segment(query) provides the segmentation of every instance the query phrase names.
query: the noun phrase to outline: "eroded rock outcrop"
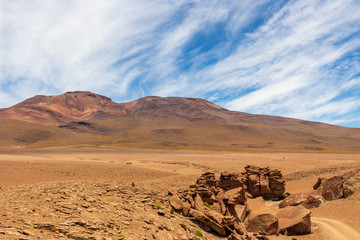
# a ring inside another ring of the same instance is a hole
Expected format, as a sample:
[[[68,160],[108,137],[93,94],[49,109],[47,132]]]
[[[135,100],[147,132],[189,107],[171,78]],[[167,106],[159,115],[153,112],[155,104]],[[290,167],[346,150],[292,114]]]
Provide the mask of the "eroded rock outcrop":
[[[352,195],[355,191],[360,189],[360,170],[355,170],[357,171],[352,171],[347,173],[340,176],[335,176],[328,179],[324,178],[319,178],[317,182],[313,187],[324,199],[328,201],[335,200],[342,198],[346,198]]]
[[[279,233],[279,222],[275,212],[269,209],[266,205],[264,199],[271,200],[278,200],[284,198],[285,186],[285,182],[280,171],[267,168],[261,168],[249,165],[245,167],[245,171],[241,173],[222,172],[217,180],[215,173],[209,172],[202,174],[196,182],[187,189],[175,193],[173,189],[169,190],[169,202],[173,209],[185,216],[190,216],[202,224],[206,225],[212,231],[221,236],[226,236],[230,239],[250,239],[248,232],[256,232],[257,239],[265,239],[264,235],[273,235]]]
[[[251,165],[245,167],[246,172],[244,174],[246,178],[246,184],[248,188],[248,192],[255,198],[261,196],[266,199],[275,200],[279,200],[284,197],[285,189],[285,181],[283,177],[281,172],[277,170],[271,170],[267,167],[268,168],[262,168]]]

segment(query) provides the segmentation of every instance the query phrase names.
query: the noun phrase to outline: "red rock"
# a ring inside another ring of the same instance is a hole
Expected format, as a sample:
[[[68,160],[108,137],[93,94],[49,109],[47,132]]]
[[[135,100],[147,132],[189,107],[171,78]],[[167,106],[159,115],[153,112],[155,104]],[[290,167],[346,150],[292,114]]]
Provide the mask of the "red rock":
[[[323,196],[325,200],[329,201],[339,199],[343,197],[343,178],[340,176],[335,176],[329,179],[323,180],[322,181],[319,188],[318,187],[319,194]]]
[[[254,232],[262,232],[270,235],[278,233],[278,219],[274,213],[266,206],[264,200],[260,197],[253,199],[248,199],[246,205],[246,209],[244,209],[244,212],[249,212],[247,217],[245,213],[245,219],[244,223],[247,231]]]
[[[271,171],[268,167],[266,168],[261,168],[249,165],[245,167],[246,172],[244,173],[246,177],[247,191],[255,198],[261,196],[266,199],[277,200],[284,198],[285,188],[285,181],[280,171],[275,169]]]
[[[238,188],[232,189],[224,193],[224,197],[223,198],[226,204],[229,205],[235,205],[241,203],[246,203],[245,190],[241,187]]]
[[[324,198],[322,196],[318,195],[302,193],[297,193],[299,194],[293,194],[287,197],[279,204],[279,208],[283,208],[289,206],[296,206],[301,205],[308,209],[315,208],[322,206],[326,202]]]
[[[305,202],[309,195],[305,193],[299,193],[297,194],[292,194],[281,201],[279,205],[279,208],[283,208],[289,206],[295,206],[299,205],[304,202]]]
[[[183,214],[184,216],[188,216],[191,208],[191,204],[188,202],[183,202]]]
[[[172,187],[168,189],[168,195],[173,195],[178,194],[178,189],[174,187]]]
[[[216,200],[216,198],[214,192],[210,189],[209,189],[202,185],[201,185],[197,187],[195,191],[201,198],[204,202],[206,202],[210,204],[214,203]]]
[[[221,208],[220,211],[224,216],[226,213],[226,205],[224,201],[224,197],[225,193],[224,191],[220,191],[216,196],[217,204],[219,204],[220,208]]]
[[[183,205],[181,200],[179,196],[177,194],[175,195],[170,196],[169,200],[170,204],[174,209],[178,211],[183,209]]]
[[[191,208],[189,214],[197,220],[202,223],[206,225],[216,232],[217,233],[222,236],[226,236],[226,232],[224,228],[218,223],[208,217],[203,213],[199,211],[192,209]]]
[[[344,185],[343,188],[343,197],[346,198],[347,198],[355,193],[355,191],[356,191],[353,187]]]
[[[242,240],[243,239],[241,235],[234,233],[232,233],[228,238],[228,240]]]
[[[207,172],[203,174],[199,177],[199,178],[196,183],[198,185],[204,185],[208,187],[211,187],[216,185],[215,174],[211,172]]]
[[[288,234],[289,236],[296,235],[300,235],[307,234],[311,232],[311,220],[310,218],[311,212],[303,207],[304,206],[298,205],[300,206],[289,206],[280,210],[277,214],[276,214],[279,220],[279,224],[280,232],[285,232],[287,236]]]
[[[324,179],[325,178],[318,178],[318,179],[314,186],[313,187],[314,190],[317,190],[320,186],[322,182]]]
[[[199,195],[197,194],[194,199],[193,205],[192,207],[197,210],[201,212],[204,212],[206,207],[205,207],[204,203]]]
[[[248,192],[255,198],[260,196],[260,178],[259,174],[255,173],[256,174],[252,174],[248,175],[247,180],[248,178]]]
[[[239,174],[234,173],[222,172],[220,176],[219,183],[219,187],[225,190],[225,191],[240,187],[243,187],[245,179],[241,178]]]
[[[307,209],[310,209],[319,207],[325,204],[326,202],[324,198],[322,196],[318,195],[309,195],[307,199],[302,203],[300,204],[303,206]]]

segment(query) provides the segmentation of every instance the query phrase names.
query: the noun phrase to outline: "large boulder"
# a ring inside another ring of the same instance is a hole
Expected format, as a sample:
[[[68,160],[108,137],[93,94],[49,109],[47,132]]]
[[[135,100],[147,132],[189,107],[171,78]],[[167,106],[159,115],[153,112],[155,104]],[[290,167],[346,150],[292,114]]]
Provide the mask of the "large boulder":
[[[305,201],[300,204],[307,209],[310,209],[319,207],[325,204],[326,202],[324,198],[320,195],[316,195],[317,194],[313,195],[309,195]]]
[[[324,198],[320,195],[303,193],[299,193],[297,194],[293,194],[287,197],[280,202],[279,207],[280,208],[284,208],[288,206],[296,206],[301,205],[308,209],[315,208],[322,206],[326,202]]]
[[[307,234],[311,232],[311,212],[300,205],[296,206],[289,206],[284,208],[279,211],[276,215],[278,217],[279,225],[280,232],[290,236],[295,235],[300,235]]]
[[[222,172],[219,179],[218,186],[219,187],[226,191],[236,188],[243,187],[245,180],[241,175],[236,173]]]
[[[199,211],[191,208],[189,214],[193,217],[198,221],[206,225],[211,228],[211,229],[217,233],[222,236],[226,236],[226,232],[222,225],[218,223],[212,219],[207,216],[203,213]]]
[[[200,185],[196,187],[195,192],[197,194],[201,197],[203,201],[208,203],[211,204],[217,201],[215,196],[214,189],[210,189],[208,188],[204,185]]]
[[[244,222],[247,231],[252,232],[262,232],[270,235],[277,234],[279,229],[278,228],[278,219],[276,215],[267,207],[262,197],[260,197],[253,199],[248,199],[244,213],[241,219],[245,219]]]
[[[346,198],[350,196],[360,189],[360,169],[348,172],[340,176],[335,176],[331,178],[327,179],[323,178],[319,178],[317,182],[313,187],[318,193],[324,197],[324,199],[328,201],[335,200],[342,198]]]
[[[249,165],[245,167],[245,171],[244,175],[246,176],[247,191],[255,198],[261,196],[266,199],[277,200],[284,198],[285,188],[285,181],[282,176],[281,172],[275,169],[271,171],[268,167],[264,168],[261,168],[253,165]]]
[[[203,174],[197,179],[197,180],[196,184],[199,185],[204,185],[208,187],[211,187],[216,185],[216,183],[215,174],[212,172],[207,172]]]
[[[343,197],[343,178],[340,176],[335,176],[329,179],[323,180],[322,181],[318,189],[319,193],[323,196],[325,200],[329,201],[339,199]]]
[[[224,194],[223,199],[227,205],[235,205],[240,203],[244,203],[246,202],[245,191],[242,187],[238,187],[240,188],[236,188],[226,191]]]

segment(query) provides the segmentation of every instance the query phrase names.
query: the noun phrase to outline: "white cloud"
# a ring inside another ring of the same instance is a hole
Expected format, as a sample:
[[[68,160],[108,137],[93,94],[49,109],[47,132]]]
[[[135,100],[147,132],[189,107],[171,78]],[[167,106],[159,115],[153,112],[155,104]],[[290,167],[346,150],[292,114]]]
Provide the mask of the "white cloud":
[[[338,123],[347,122],[346,117],[360,111],[360,96],[353,90],[359,88],[359,75],[360,16],[357,12],[360,4],[357,0],[334,0],[268,1],[222,1],[218,0],[204,1],[143,0],[91,1],[80,0],[74,1],[44,1],[36,0],[22,1],[0,0],[0,106],[5,107],[36,94],[58,94],[70,90],[88,90],[108,95],[116,100],[129,100],[146,95],[170,95],[204,97],[222,104],[230,109],[255,113],[272,114]]]

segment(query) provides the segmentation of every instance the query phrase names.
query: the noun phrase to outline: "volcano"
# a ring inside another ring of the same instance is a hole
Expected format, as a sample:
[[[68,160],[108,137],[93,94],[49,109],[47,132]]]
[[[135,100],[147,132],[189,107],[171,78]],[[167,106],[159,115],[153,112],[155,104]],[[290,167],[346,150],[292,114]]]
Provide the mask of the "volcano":
[[[157,148],[234,150],[291,151],[360,151],[360,129],[341,127],[322,123],[275,116],[251,114],[228,110],[205,100],[196,98],[168,97],[161,97],[151,96],[124,103],[117,103],[105,96],[89,92],[77,91],[54,96],[35,96],[9,108],[0,109],[1,131],[0,143],[1,147],[39,147],[62,146],[124,147]]]

